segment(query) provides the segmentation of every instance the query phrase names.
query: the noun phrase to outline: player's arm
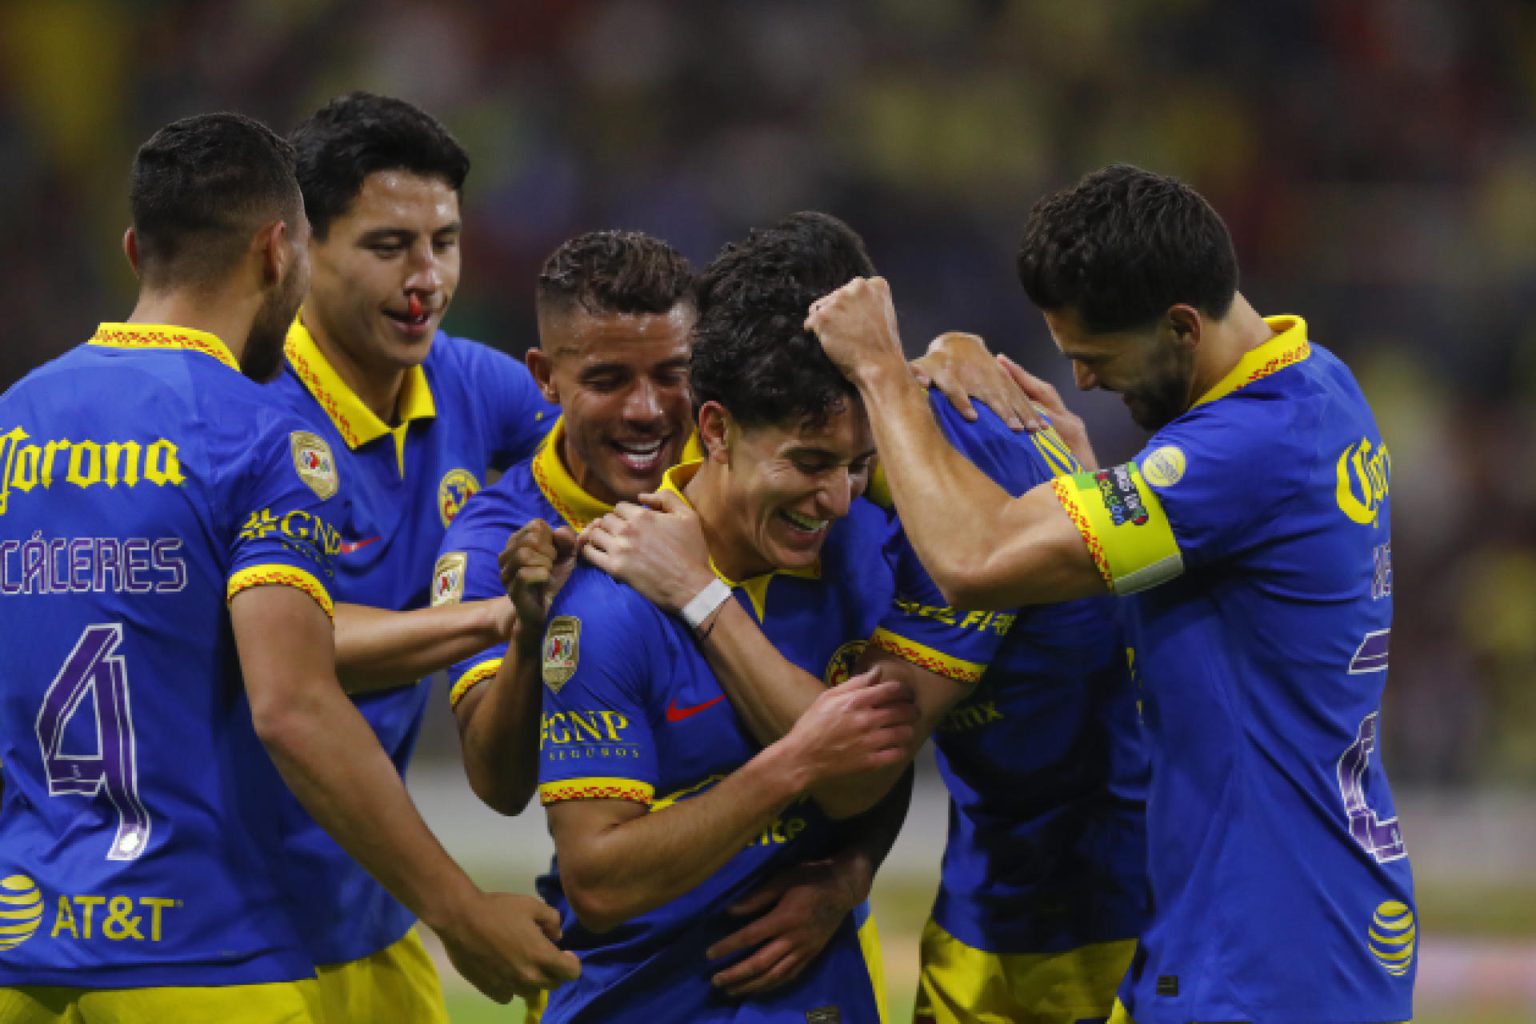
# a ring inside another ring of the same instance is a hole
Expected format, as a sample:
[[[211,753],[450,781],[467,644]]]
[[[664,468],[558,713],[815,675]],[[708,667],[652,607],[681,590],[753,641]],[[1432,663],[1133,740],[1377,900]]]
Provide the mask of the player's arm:
[[[453,697],[454,716],[459,727],[466,774],[474,791],[486,804],[504,815],[520,814],[537,788],[541,644],[548,607],[575,563],[575,538],[567,526],[555,531],[543,520],[533,520],[512,534],[499,558],[502,578],[517,612],[512,638],[491,679]]]
[[[838,823],[838,838],[832,855],[823,859],[789,866],[729,909],[731,914],[752,920],[705,952],[712,961],[733,957],[749,949],[753,952],[713,975],[711,982],[731,996],[739,998],[783,986],[794,980],[828,943],[846,916],[869,897],[875,873],[891,848],[906,817],[912,789],[913,770],[909,764],[898,784],[870,812]]]
[[[973,403],[979,401],[985,404],[1014,431],[1036,431],[1047,425],[1035,406],[1034,397],[998,357],[994,357],[980,336],[968,333],[951,331],[943,333],[931,341],[926,353],[909,364],[909,370],[920,387],[937,389],[966,421],[975,422],[978,416]]]
[[[308,594],[288,586],[264,585],[242,590],[231,599],[230,614],[256,731],[288,785],[317,822],[395,896],[441,936],[457,969],[486,994],[501,1002],[577,976],[579,962],[553,945],[559,936],[558,914],[530,897],[482,893],[437,842],[412,803],[400,777],[360,713],[336,683],[331,625],[321,607]]]
[[[957,606],[971,608],[1005,607],[1055,601],[1104,593],[1107,585],[1078,530],[1048,483],[1014,499],[950,445],[931,414],[926,393],[914,382],[902,356],[889,289],[882,278],[854,280],[814,304],[805,326],[816,332],[829,356],[861,392],[896,507],[906,532],[922,562],[947,598]],[[931,501],[934,494],[946,495],[944,501]]]
[[[904,764],[911,735],[912,706],[901,686],[869,672],[823,693],[793,729],[709,790],[652,813],[642,803],[611,799],[559,799],[546,794],[548,816],[566,894],[583,925],[602,933],[681,896],[703,883],[764,831],[793,801],[815,786],[843,776]],[[558,784],[546,784],[546,791],[557,790]]]
[[[674,493],[641,496],[650,508],[624,503],[589,527],[584,536],[586,558],[664,609],[677,614],[714,579],[697,515]],[[696,630],[697,643],[754,738],[766,745],[787,734],[826,687],[820,680],[782,656],[739,602],[726,599]],[[917,710],[915,751],[939,719],[968,690],[955,681],[888,654],[875,651],[862,662],[866,668],[880,662],[889,677],[901,679],[912,691]],[[894,785],[905,765],[894,764],[867,775],[848,777],[814,789],[812,795],[829,815],[838,819],[867,811]]]
[[[336,674],[347,692],[357,694],[409,685],[507,639],[513,620],[512,602],[504,598],[397,611],[340,602],[335,607]]]

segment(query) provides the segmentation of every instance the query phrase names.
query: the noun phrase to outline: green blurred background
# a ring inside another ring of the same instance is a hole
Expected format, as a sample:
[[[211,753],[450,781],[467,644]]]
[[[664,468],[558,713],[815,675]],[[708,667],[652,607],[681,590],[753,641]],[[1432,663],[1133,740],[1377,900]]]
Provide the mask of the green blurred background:
[[[1018,230],[1033,200],[1103,162],[1126,160],[1185,177],[1211,199],[1233,228],[1248,296],[1262,312],[1306,315],[1313,335],[1352,363],[1373,403],[1393,452],[1396,631],[1382,742],[1420,884],[1422,935],[1419,1021],[1536,1021],[1536,882],[1525,865],[1536,840],[1536,255],[1536,5],[1522,0],[1025,0],[730,3],[572,0],[487,4],[456,0],[0,0],[0,222],[12,247],[0,283],[5,302],[0,387],[130,309],[133,283],[119,251],[127,167],[136,143],[174,116],[237,108],[286,131],[332,94],[361,87],[411,98],[445,120],[471,151],[464,280],[446,326],[517,353],[532,341],[532,281],[539,262],[565,236],[596,227],[628,227],[660,234],[701,265],[727,239],[798,208],[830,209],[861,229],[895,292],[907,342],[914,351],[943,328],[973,330],[1070,391],[1070,377],[1011,275]],[[444,701],[434,702],[412,778],[439,830],[484,882],[525,890],[549,847],[540,816],[507,824],[476,805],[463,785]],[[929,770],[898,852],[876,888],[898,1021],[910,1003],[917,929],[931,897],[943,831],[943,795]],[[1071,396],[1108,460],[1134,453],[1141,437],[1111,397]],[[456,990],[456,1020],[514,1019]]]

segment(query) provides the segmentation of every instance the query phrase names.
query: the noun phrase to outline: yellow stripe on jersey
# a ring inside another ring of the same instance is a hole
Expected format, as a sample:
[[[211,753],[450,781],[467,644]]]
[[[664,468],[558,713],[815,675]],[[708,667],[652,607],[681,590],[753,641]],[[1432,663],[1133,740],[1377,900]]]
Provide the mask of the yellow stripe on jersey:
[[[304,570],[289,566],[268,564],[249,567],[238,571],[229,578],[226,591],[226,602],[232,600],[236,594],[254,587],[268,585],[282,585],[292,587],[306,593],[316,601],[330,618],[334,620],[334,606],[327,589],[312,575]]]
[[[152,348],[196,351],[214,358],[226,366],[237,371],[240,367],[228,347],[216,336],[210,333],[173,325],[114,323],[101,323],[88,343],[95,346],[125,348]]]
[[[456,708],[460,702],[475,686],[495,676],[502,663],[503,658],[493,658],[480,662],[464,672],[452,685],[449,695],[450,708]]]
[[[1285,315],[1265,317],[1265,323],[1275,333],[1270,339],[1245,353],[1228,373],[1193,404],[1197,406],[1218,400],[1247,385],[1309,358],[1311,351],[1305,320],[1298,316]]]
[[[588,777],[554,781],[542,784],[539,788],[541,803],[546,806],[563,801],[582,799],[620,799],[649,805],[654,795],[654,786],[631,779],[608,777]]]
[[[1182,557],[1163,506],[1153,491],[1145,485],[1135,461],[1123,465],[1054,479],[1051,484],[1058,499],[1083,538],[1100,573],[1107,585],[1120,595],[1130,594],[1165,582],[1183,573]]]
[[[980,679],[987,666],[958,658],[893,633],[882,627],[875,630],[870,642],[875,647],[893,654],[909,662],[934,673],[964,683],[974,683]]]

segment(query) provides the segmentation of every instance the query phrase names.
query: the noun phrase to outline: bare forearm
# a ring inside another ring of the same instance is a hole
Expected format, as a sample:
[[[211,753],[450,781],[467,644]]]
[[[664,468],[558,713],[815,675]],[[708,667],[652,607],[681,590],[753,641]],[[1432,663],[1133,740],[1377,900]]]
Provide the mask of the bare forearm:
[[[770,746],[709,791],[653,813],[643,814],[576,841],[565,843],[556,810],[551,810],[551,822],[568,894],[582,921],[595,930],[604,931],[684,895],[705,881],[764,833],[800,793],[799,773],[781,745]]]
[[[832,858],[841,864],[858,887],[856,902],[867,898],[875,874],[890,851],[903,825],[909,808],[915,771],[909,763],[895,784],[874,808],[863,814],[839,823],[839,843]]]
[[[502,629],[508,615],[504,598],[398,612],[361,605],[337,604],[335,617],[337,674],[348,693],[362,693],[408,685],[506,639]]]
[[[477,686],[478,693],[468,694],[458,710],[465,769],[472,789],[487,805],[505,815],[516,815],[526,807],[537,786],[540,712],[539,663],[535,655],[510,648],[493,678]]]

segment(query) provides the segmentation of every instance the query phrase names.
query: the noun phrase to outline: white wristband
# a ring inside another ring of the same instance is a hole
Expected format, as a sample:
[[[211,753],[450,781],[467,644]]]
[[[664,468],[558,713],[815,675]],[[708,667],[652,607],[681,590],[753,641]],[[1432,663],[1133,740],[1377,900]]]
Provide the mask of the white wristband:
[[[717,577],[697,593],[681,610],[681,615],[690,628],[696,633],[707,619],[726,601],[730,599],[732,594],[731,588]]]

